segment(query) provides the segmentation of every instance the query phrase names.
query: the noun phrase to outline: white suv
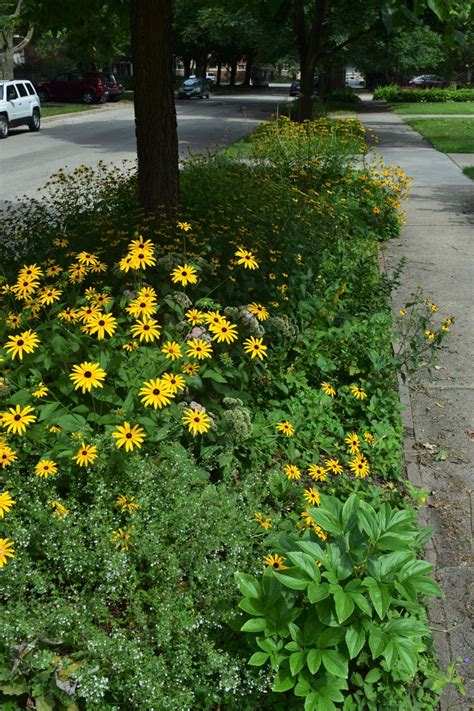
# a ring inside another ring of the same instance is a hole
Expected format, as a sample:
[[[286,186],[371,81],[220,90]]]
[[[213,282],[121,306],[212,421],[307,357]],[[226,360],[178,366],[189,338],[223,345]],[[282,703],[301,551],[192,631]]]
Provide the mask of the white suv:
[[[8,137],[10,127],[22,125],[28,125],[30,130],[35,132],[40,130],[40,102],[33,85],[30,81],[24,80],[14,80],[10,81],[0,81],[0,139]]]

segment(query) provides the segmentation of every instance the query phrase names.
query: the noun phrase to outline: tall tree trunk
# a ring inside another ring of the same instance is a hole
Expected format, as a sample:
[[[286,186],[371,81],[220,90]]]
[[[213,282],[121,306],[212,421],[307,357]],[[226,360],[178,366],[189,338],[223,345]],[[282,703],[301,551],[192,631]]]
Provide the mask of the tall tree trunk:
[[[148,213],[156,213],[161,206],[168,210],[178,204],[179,192],[178,146],[176,116],[173,87],[173,72],[171,0],[130,0],[131,38],[135,85],[135,118],[137,142],[139,199],[141,207]]]
[[[246,87],[250,86],[250,82],[251,78],[254,59],[254,55],[250,53],[249,52],[246,56],[246,62],[245,75],[243,83],[243,86],[247,86]]]
[[[237,70],[237,60],[232,60],[231,64],[230,65],[230,75],[229,86],[230,86],[234,87],[235,85]]]
[[[191,73],[191,60],[188,58],[183,58],[184,75],[184,79],[190,78],[189,77]]]
[[[0,79],[5,80],[12,80],[14,77],[14,58],[13,60],[14,51],[13,30],[0,30]]]
[[[216,82],[216,87],[220,87],[221,85],[222,64],[223,63],[219,61],[217,65]]]

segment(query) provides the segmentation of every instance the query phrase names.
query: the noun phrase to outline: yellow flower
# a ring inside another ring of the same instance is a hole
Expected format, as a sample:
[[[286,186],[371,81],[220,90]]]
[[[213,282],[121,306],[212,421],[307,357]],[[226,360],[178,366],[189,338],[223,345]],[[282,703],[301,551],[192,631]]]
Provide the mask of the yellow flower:
[[[45,287],[47,288],[42,289],[38,296],[39,303],[42,305],[50,305],[59,300],[62,292],[61,290],[50,287],[51,288]]]
[[[195,268],[185,263],[184,265],[180,265],[174,269],[171,273],[172,283],[179,283],[185,286],[189,283],[190,284],[195,284],[198,280]]]
[[[288,479],[292,480],[296,480],[300,479],[301,475],[301,472],[299,468],[295,465],[284,465],[283,470]]]
[[[60,522],[69,512],[67,508],[57,500],[51,500],[47,502],[53,509],[52,515]]]
[[[370,433],[369,432],[365,432],[363,435],[364,440],[368,443],[371,444],[372,444],[374,440],[374,436]]]
[[[42,459],[37,463],[35,467],[35,471],[36,475],[40,477],[47,478],[52,474],[57,474],[57,464],[52,460]]]
[[[312,488],[308,488],[304,490],[304,497],[306,500],[308,504],[315,505],[319,505],[320,503],[320,495],[318,491],[313,486]]]
[[[29,414],[35,410],[32,407],[26,406],[22,409],[20,405],[16,405],[15,408],[9,408],[8,412],[1,413],[2,417],[1,422],[4,428],[10,433],[23,435],[26,431],[26,425],[30,424],[36,420],[36,415]]]
[[[365,391],[360,386],[352,385],[351,384],[350,388],[352,395],[357,399],[363,400],[363,399],[367,398],[367,395]]]
[[[359,451],[360,443],[360,439],[356,433],[353,432],[348,434],[345,438],[345,442],[348,446],[351,454],[355,454]]]
[[[88,331],[90,335],[97,335],[98,339],[101,340],[107,335],[112,337],[117,327],[117,320],[112,315],[108,314],[97,313],[90,317],[87,322]]]
[[[76,322],[79,318],[79,314],[78,310],[71,307],[67,307],[67,308],[61,311],[58,315],[59,319],[67,322],[72,323]]]
[[[293,436],[295,432],[295,428],[294,427],[290,422],[286,421],[281,421],[283,422],[280,422],[275,425],[277,430],[281,432],[286,436],[288,437],[292,437]]]
[[[144,440],[144,430],[138,425],[131,426],[128,422],[124,422],[122,426],[118,425],[112,435],[116,440],[116,444],[117,448],[124,446],[126,451],[132,451],[134,447],[140,448],[142,443]]]
[[[262,304],[253,303],[248,306],[248,310],[256,316],[258,320],[262,321],[266,320],[269,316],[269,312],[267,310]]]
[[[321,382],[321,387],[324,393],[330,397],[334,397],[336,393],[335,389],[330,383],[326,382]]]
[[[23,279],[13,286],[11,290],[15,295],[18,300],[25,300],[32,295],[35,291],[40,285],[38,281],[32,281],[25,279]]]
[[[100,313],[100,308],[96,305],[90,304],[85,306],[84,306],[77,311],[77,316],[82,322],[86,324],[89,322],[90,318]]]
[[[194,308],[187,311],[185,315],[186,318],[193,326],[201,324],[204,320],[204,313]]]
[[[174,361],[174,360],[182,357],[181,345],[174,341],[168,341],[162,346],[161,350],[165,355],[169,359]]]
[[[91,266],[96,265],[99,261],[98,257],[91,253],[85,252],[87,251],[82,251],[75,256],[80,265],[85,266]]]
[[[407,314],[407,310],[405,309],[400,309],[399,311],[399,315],[403,317],[404,316]]]
[[[162,376],[162,380],[167,383],[171,391],[174,395],[180,391],[185,389],[186,385],[186,382],[182,376],[178,374],[164,373]]]
[[[93,387],[103,387],[103,383],[101,381],[105,379],[107,373],[100,367],[99,363],[84,362],[79,365],[74,365],[72,369],[73,372],[69,375],[75,386],[75,390],[82,388],[83,395],[86,391],[91,392]]]
[[[238,339],[237,330],[237,326],[224,319],[223,318],[220,324],[214,324],[209,327],[209,330],[213,333],[212,340],[215,340],[219,343],[224,342],[229,344]]]
[[[367,477],[370,471],[370,468],[367,460],[363,454],[358,454],[354,459],[350,460],[349,465],[355,476],[359,478],[363,478]]]
[[[4,469],[12,464],[17,459],[16,454],[10,447],[0,441],[0,464],[2,467]]]
[[[161,332],[161,328],[156,320],[150,318],[137,321],[136,325],[132,326],[131,333],[134,338],[139,337],[140,342],[145,341],[146,343],[151,342],[159,338]]]
[[[188,426],[188,430],[194,436],[206,433],[211,428],[212,422],[211,420],[204,410],[200,410],[196,408],[187,408],[181,421]]]
[[[212,357],[212,346],[207,342],[201,339],[194,338],[186,342],[189,347],[186,353],[187,356],[196,358],[200,360]]]
[[[30,330],[27,330],[18,335],[9,337],[4,347],[5,351],[11,355],[13,361],[17,356],[22,361],[24,353],[31,354],[40,342],[37,334]]]
[[[48,394],[49,390],[48,389],[44,384],[45,383],[41,382],[38,385],[36,390],[32,393],[33,397],[40,398],[44,397]]]
[[[90,445],[82,442],[80,448],[72,458],[78,465],[82,467],[87,466],[93,463],[98,457],[97,448],[95,445]]]
[[[157,310],[156,302],[154,298],[147,297],[141,297],[132,301],[131,304],[127,307],[126,311],[130,314],[135,318],[144,317],[148,318],[155,314]]]
[[[155,409],[159,408],[160,409],[164,406],[169,405],[174,395],[168,383],[164,380],[160,378],[156,378],[145,382],[139,393],[140,394],[142,403],[147,407],[151,406]]]
[[[338,460],[339,459],[328,459],[325,463],[325,468],[333,473],[337,475],[342,473],[343,472],[343,468],[340,464]]]
[[[199,371],[200,367],[198,364],[194,363],[188,363],[183,366],[183,372],[187,375],[192,376],[196,375]]]
[[[130,513],[140,508],[140,505],[136,502],[135,497],[130,497],[128,500],[126,496],[122,495],[116,499],[115,505],[121,508],[122,512],[128,511]]]
[[[206,323],[210,326],[213,325],[219,325],[224,319],[225,321],[224,316],[223,316],[217,311],[211,311],[204,314],[204,319]]]
[[[250,354],[252,359],[256,357],[262,361],[267,355],[267,346],[263,344],[263,338],[256,338],[252,336],[244,341],[243,344],[244,351],[248,354]]]
[[[3,491],[5,492],[0,493],[0,519],[4,518],[5,513],[8,513],[16,502],[12,498],[8,491]]]
[[[128,550],[130,544],[131,534],[130,530],[125,531],[124,529],[118,528],[117,530],[113,530],[112,533],[113,535],[111,539],[111,542],[115,543],[117,548],[123,551]]]
[[[328,472],[325,467],[315,464],[310,464],[308,471],[309,476],[314,480],[323,482],[327,480],[328,476]]]
[[[429,329],[424,331],[425,335],[428,339],[429,340],[434,340],[435,336],[435,333]]]
[[[18,280],[38,280],[43,274],[42,269],[35,264],[30,265],[24,265],[18,274]]]
[[[177,221],[177,227],[183,231],[186,232],[190,231],[192,228],[190,223],[186,222]]]
[[[132,341],[124,344],[123,343],[122,349],[127,350],[125,351],[131,352],[137,349],[139,345],[137,341]]]
[[[271,567],[276,570],[284,570],[289,568],[284,565],[285,558],[277,554],[269,554],[264,558],[264,562],[267,566]]]
[[[259,268],[259,264],[254,255],[251,251],[245,250],[244,248],[240,248],[235,252],[235,256],[238,257],[237,264],[242,265],[247,269],[254,270]]]
[[[14,548],[14,543],[8,539],[0,538],[0,568],[3,568],[7,562],[7,558],[13,558],[15,553]]]
[[[261,513],[257,513],[254,517],[257,522],[265,529],[267,530],[271,527],[272,527],[271,519],[269,518],[265,518]]]

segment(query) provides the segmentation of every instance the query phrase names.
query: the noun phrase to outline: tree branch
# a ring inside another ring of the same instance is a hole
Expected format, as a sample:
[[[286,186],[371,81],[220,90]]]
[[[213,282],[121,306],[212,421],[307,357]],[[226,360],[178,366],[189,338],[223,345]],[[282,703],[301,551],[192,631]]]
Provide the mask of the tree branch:
[[[351,36],[344,41],[334,46],[330,46],[322,47],[318,59],[328,54],[331,54],[336,52],[359,39],[364,36],[371,33],[377,26],[378,23],[373,23],[370,27],[360,31]]]
[[[23,39],[23,40],[13,47],[13,52],[16,53],[22,51],[30,42],[32,38],[34,32],[34,28],[35,27],[31,26],[28,31],[27,34]]]
[[[9,16],[13,19],[19,17],[20,15],[23,3],[23,0],[18,0],[16,8],[13,14]]]

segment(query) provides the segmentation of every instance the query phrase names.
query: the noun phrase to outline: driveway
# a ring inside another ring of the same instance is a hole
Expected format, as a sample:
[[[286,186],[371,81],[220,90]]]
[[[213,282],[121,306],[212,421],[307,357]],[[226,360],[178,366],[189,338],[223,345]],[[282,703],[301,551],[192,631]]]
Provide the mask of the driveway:
[[[123,160],[135,161],[136,153],[133,105],[127,101],[116,105],[109,104],[95,110],[44,119],[40,133],[31,133],[23,128],[13,129],[8,139],[0,141],[0,209],[6,200],[11,200],[20,195],[32,196],[60,168],[74,169],[80,165],[96,166],[99,161],[121,164]],[[177,102],[179,149],[181,159],[187,157],[190,151],[197,152],[215,151],[220,147],[234,141],[251,130],[261,121],[270,118],[277,110],[277,106],[287,99],[287,89],[274,89],[269,92],[241,94],[214,97],[209,100],[189,100]]]

